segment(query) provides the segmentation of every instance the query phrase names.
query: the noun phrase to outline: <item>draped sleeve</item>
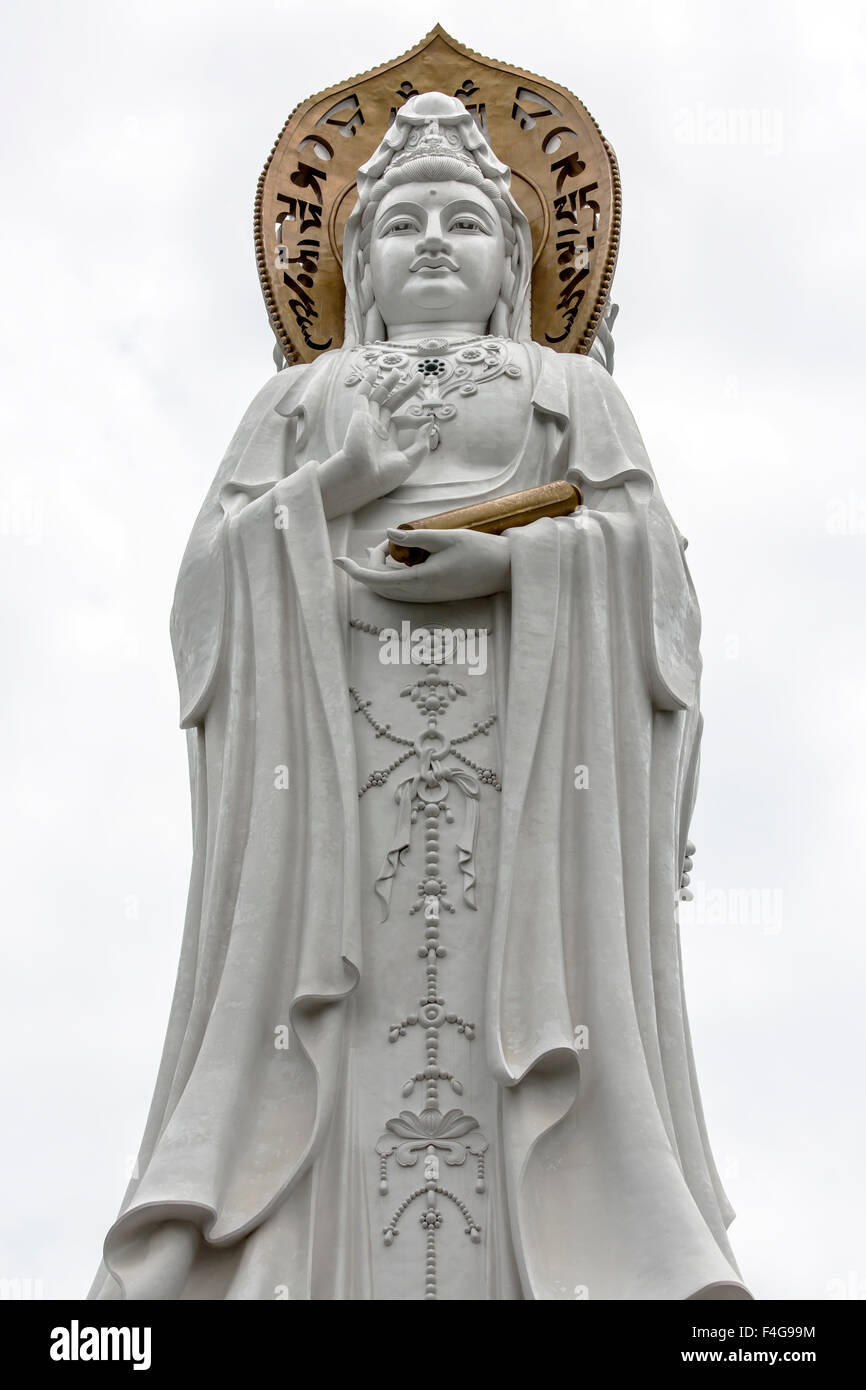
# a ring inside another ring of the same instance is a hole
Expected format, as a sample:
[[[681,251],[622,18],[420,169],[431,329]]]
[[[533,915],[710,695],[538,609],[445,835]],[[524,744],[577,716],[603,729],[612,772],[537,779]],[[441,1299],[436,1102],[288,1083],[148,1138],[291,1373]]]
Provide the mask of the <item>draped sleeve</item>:
[[[642,641],[645,672],[657,709],[684,709],[696,701],[700,672],[700,612],[684,553],[686,544],[665,505],[640,433],[623,395],[607,371],[592,358],[560,355],[535,347],[542,356],[535,395],[535,406],[563,423],[559,473],[580,486],[588,510],[613,516],[628,513],[634,518],[641,571]]]
[[[272,377],[257,394],[235,432],[194,525],[179,571],[170,624],[179,687],[181,728],[189,728],[201,722],[211,700],[224,649],[229,597],[227,578],[227,525],[230,516],[244,503],[272,488],[278,481],[294,472],[309,405],[309,395],[319,384],[322,373],[316,366],[293,366]]]

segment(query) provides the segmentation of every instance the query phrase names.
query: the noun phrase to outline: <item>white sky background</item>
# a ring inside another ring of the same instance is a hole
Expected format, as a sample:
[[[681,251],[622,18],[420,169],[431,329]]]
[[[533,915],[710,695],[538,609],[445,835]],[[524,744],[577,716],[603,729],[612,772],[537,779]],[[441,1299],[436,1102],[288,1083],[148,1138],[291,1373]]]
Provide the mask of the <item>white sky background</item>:
[[[194,517],[238,419],[271,370],[271,338],[254,268],[251,215],[257,175],[289,110],[304,97],[403,52],[438,20],[466,45],[566,84],[584,100],[619,153],[624,191],[616,376],[640,424],[669,506],[684,533],[704,615],[704,759],[696,824],[695,906],[682,914],[691,1027],[713,1148],[738,1216],[731,1234],[746,1280],[759,1298],[866,1296],[863,863],[866,858],[866,742],[863,737],[866,483],[861,402],[864,391],[864,25],[862,5],[794,0],[683,0],[415,5],[148,0],[18,3],[5,7],[2,197],[0,607],[5,658],[2,810],[4,963],[0,988],[3,1084],[1,1277],[41,1280],[45,1297],[84,1296],[124,1189],[155,1080],[180,943],[191,849],[185,743],[180,731],[167,621],[177,569]],[[763,910],[739,922],[745,890],[764,893]],[[752,111],[753,138],[743,140],[736,114]]]

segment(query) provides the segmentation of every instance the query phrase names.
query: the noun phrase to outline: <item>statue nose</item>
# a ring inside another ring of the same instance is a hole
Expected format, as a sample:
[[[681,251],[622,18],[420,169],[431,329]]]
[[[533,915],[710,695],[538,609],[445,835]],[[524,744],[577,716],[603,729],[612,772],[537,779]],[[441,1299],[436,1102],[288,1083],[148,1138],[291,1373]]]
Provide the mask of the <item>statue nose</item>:
[[[416,246],[416,254],[450,254],[450,245],[442,233],[441,228],[437,221],[430,221],[427,225]]]

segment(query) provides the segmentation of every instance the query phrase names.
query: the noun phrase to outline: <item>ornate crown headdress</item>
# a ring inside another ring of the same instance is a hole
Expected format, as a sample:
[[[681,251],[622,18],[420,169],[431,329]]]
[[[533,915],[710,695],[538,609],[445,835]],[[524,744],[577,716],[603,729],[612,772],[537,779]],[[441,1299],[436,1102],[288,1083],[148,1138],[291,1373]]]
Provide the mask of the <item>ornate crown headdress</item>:
[[[393,156],[391,167],[398,168],[426,157],[451,157],[471,167],[477,167],[475,162],[467,151],[453,127],[443,126],[439,115],[422,115],[414,119],[422,122],[410,133],[402,150]],[[404,120],[412,118],[405,107],[400,114]]]
[[[256,199],[256,257],[266,305],[281,354],[289,362],[312,361],[324,351],[341,346],[353,315],[346,313],[346,279],[351,282],[353,270],[344,254],[344,238],[356,199],[364,197],[365,179],[378,179],[390,162],[399,169],[413,159],[474,160],[484,176],[499,182],[526,219],[532,247],[531,337],[560,351],[589,353],[608,304],[619,239],[620,187],[615,155],[586,108],[565,88],[517,68],[489,60],[459,44],[437,25],[418,46],[397,59],[305,101],[289,116],[261,176]],[[446,93],[458,119],[412,107],[413,97]],[[404,137],[407,126],[412,126],[413,144]]]

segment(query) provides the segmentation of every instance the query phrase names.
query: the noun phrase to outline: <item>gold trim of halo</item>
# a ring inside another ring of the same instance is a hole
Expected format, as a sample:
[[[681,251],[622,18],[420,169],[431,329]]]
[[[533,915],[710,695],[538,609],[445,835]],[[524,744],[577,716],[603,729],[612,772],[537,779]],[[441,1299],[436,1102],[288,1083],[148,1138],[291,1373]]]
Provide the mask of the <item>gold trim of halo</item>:
[[[566,88],[524,70],[487,58],[463,46],[437,24],[418,45],[388,62],[304,100],[290,113],[273,147],[258,182],[255,204],[256,264],[270,323],[284,358],[291,363],[308,362],[343,342],[344,304],[341,257],[342,229],[352,205],[356,170],[372,155],[397,108],[417,91],[443,90],[463,99],[481,125],[496,154],[513,169],[512,192],[530,220],[533,236],[532,337],[558,351],[588,353],[610,296],[621,226],[621,186],[615,153],[586,107]]]

